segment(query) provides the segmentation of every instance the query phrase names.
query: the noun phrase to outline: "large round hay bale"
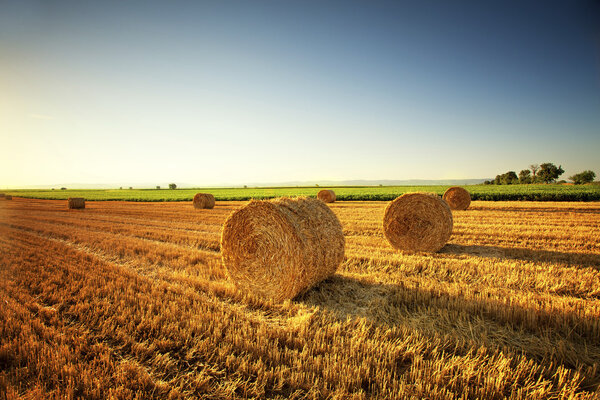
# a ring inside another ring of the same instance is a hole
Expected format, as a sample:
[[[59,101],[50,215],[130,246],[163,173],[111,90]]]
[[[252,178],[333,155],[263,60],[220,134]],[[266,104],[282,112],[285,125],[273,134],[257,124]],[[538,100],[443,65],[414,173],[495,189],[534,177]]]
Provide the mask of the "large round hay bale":
[[[68,198],[68,208],[71,209],[84,209],[85,207],[85,199],[83,198]]]
[[[443,199],[449,206],[453,210],[466,210],[469,206],[471,202],[471,197],[468,191],[464,188],[457,186],[448,188],[443,195]]]
[[[312,198],[302,197],[293,199],[285,198],[262,201],[254,200],[231,214],[224,223],[221,239],[222,259],[230,279],[240,290],[277,301],[293,298],[333,274],[343,260],[345,242],[341,224],[335,214],[322,201]]]
[[[317,198],[322,201],[326,203],[331,203],[335,202],[336,198],[335,192],[333,190],[329,190],[323,189],[325,190],[320,190],[317,195]]]
[[[193,201],[193,206],[198,209],[212,209],[215,205],[215,199],[213,195],[208,193],[198,193],[194,196]]]
[[[421,193],[407,193],[390,202],[386,208],[383,221],[384,234],[391,245],[400,250],[436,252],[444,246],[451,236],[453,224],[452,213],[447,204],[435,194]]]

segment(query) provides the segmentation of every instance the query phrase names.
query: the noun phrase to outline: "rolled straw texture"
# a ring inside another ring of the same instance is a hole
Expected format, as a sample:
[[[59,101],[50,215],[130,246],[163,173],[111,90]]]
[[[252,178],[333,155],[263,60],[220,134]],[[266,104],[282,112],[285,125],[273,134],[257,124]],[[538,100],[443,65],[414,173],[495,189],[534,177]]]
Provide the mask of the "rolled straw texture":
[[[435,194],[421,193],[406,193],[389,203],[385,211],[383,223],[384,234],[392,246],[401,250],[435,252],[441,249],[447,242],[451,236],[453,224],[452,214],[448,205]]]
[[[193,200],[193,204],[195,208],[200,209],[212,209],[215,205],[215,199],[213,195],[208,193],[198,193],[194,196]]]
[[[83,198],[68,198],[68,208],[71,209],[81,209],[85,208],[85,199]]]
[[[222,258],[229,278],[240,290],[277,301],[293,298],[321,281],[334,274],[344,257],[345,242],[341,225],[337,217],[322,201],[312,198],[302,197],[293,199],[283,198],[262,201],[254,200],[231,214],[225,222],[222,230],[221,243]]]
[[[336,198],[335,192],[332,190],[327,190],[325,189],[318,192],[317,197],[320,200],[326,203],[331,203],[335,202]]]
[[[449,206],[453,210],[466,210],[469,206],[471,202],[471,197],[468,191],[462,187],[454,186],[447,189],[443,195],[443,199]]]

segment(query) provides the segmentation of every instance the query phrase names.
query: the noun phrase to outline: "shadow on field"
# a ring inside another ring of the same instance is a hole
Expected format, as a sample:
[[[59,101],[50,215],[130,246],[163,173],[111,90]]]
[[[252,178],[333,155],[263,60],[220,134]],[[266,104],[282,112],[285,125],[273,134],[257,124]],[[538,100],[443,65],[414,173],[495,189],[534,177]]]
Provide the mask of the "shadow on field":
[[[551,312],[540,309],[537,303],[526,306],[516,304],[508,299],[504,301],[490,298],[484,294],[478,295],[476,291],[466,298],[462,291],[458,293],[448,293],[442,290],[417,287],[408,287],[402,284],[391,284],[375,283],[360,279],[338,275],[334,275],[298,297],[294,300],[309,306],[318,306],[328,310],[341,319],[363,317],[375,323],[392,326],[414,320],[417,315],[430,316],[432,325],[439,323],[450,329],[459,319],[463,321],[472,319],[475,324],[476,320],[485,320],[496,325],[504,325],[525,330],[537,335],[547,333],[550,327],[555,333],[564,334],[565,338],[593,339],[600,344],[600,334],[597,321],[591,320],[577,310],[569,311],[562,311],[555,309]]]
[[[394,291],[394,286],[383,284],[376,284],[340,275],[334,275],[319,284],[305,293],[297,297],[296,300],[309,306],[319,306],[332,312],[341,319],[357,317],[364,317],[377,322],[373,315],[373,304],[389,297],[390,293]]]
[[[539,362],[551,358],[570,368],[576,368],[578,362],[590,366],[600,362],[600,335],[597,322],[578,311],[560,310],[541,310],[537,304],[522,306],[508,300],[504,301],[473,293],[467,298],[461,293],[447,293],[442,290],[405,286],[401,284],[382,284],[336,274],[294,300],[308,306],[317,306],[332,313],[341,321],[349,319],[362,318],[386,329],[394,328],[407,329],[428,336],[444,337],[457,345],[452,351],[458,354],[467,349],[479,346],[504,348],[517,354],[525,354]],[[585,385],[595,390],[600,384],[600,370],[587,377]],[[563,348],[557,348],[557,343],[563,343]]]
[[[453,254],[460,255],[462,254],[483,257],[489,257],[503,259],[514,259],[528,261],[562,263],[578,267],[593,267],[597,270],[600,266],[600,255],[596,254],[576,253],[554,251],[493,246],[464,245],[458,244],[448,244],[440,250],[439,254]]]

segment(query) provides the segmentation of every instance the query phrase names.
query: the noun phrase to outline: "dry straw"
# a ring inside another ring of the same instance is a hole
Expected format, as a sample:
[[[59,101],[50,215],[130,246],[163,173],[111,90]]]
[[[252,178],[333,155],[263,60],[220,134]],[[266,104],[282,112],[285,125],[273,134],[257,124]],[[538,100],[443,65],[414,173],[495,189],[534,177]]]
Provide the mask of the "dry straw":
[[[471,202],[471,197],[468,191],[462,187],[454,186],[447,189],[443,195],[443,199],[449,206],[453,210],[466,210],[469,206]]]
[[[335,192],[333,190],[329,190],[323,189],[325,190],[320,190],[317,195],[317,198],[322,201],[326,203],[331,203],[335,202],[336,198]]]
[[[85,199],[83,198],[68,198],[68,208],[71,209],[81,209],[85,208]]]
[[[195,208],[200,209],[212,209],[215,205],[215,199],[213,195],[208,193],[198,193],[194,196],[193,200],[193,204]]]
[[[446,203],[435,194],[423,193],[407,193],[389,203],[385,211],[383,222],[384,234],[391,245],[400,250],[436,252],[441,249],[449,239],[452,232],[453,222],[451,210]]]
[[[293,298],[321,281],[334,274],[344,257],[345,242],[341,224],[336,216],[322,201],[313,198],[302,197],[293,199],[285,198],[263,201],[254,200],[231,214],[224,223],[221,239],[222,258],[230,279],[240,290],[277,301]]]

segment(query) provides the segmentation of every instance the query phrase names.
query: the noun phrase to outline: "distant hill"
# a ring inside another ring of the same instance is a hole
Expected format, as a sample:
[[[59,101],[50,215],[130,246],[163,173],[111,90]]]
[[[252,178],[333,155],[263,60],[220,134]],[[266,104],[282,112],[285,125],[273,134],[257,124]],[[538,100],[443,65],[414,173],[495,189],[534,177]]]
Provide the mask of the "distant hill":
[[[77,183],[56,183],[58,184],[42,185],[25,185],[13,188],[18,189],[53,189],[60,190],[60,188],[64,187],[68,189],[118,189],[119,187],[128,188],[131,186],[138,189],[145,188],[155,188],[156,184],[132,184],[128,183],[124,184],[112,183],[99,183],[95,184]],[[168,184],[161,186],[168,189]]]

